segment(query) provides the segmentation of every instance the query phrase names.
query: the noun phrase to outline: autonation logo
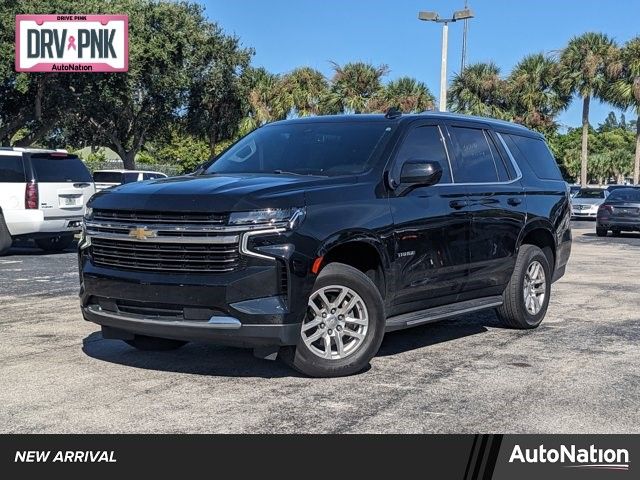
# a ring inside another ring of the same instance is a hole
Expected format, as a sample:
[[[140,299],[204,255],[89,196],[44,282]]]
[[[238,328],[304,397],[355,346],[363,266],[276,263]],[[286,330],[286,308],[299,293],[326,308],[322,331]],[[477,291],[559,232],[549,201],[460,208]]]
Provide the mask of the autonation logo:
[[[562,445],[558,448],[547,448],[543,445],[540,445],[536,448],[528,448],[522,449],[520,445],[515,444],[508,463],[556,463],[565,464],[564,467],[573,468],[599,469],[612,470],[630,470],[629,451],[626,449],[606,449],[598,448],[594,445],[590,445],[589,448],[579,448],[574,445]]]

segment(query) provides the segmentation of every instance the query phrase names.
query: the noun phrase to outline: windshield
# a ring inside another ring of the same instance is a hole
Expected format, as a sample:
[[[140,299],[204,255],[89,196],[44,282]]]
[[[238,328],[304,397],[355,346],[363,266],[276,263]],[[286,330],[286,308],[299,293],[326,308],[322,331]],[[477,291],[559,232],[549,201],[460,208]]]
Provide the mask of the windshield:
[[[605,194],[604,190],[598,189],[582,189],[576,194],[575,198],[596,199],[601,199],[605,198]]]
[[[628,188],[624,189],[618,189],[611,193],[612,194],[608,197],[608,201],[636,202],[640,202],[640,189],[635,189]]]
[[[245,137],[215,160],[204,172],[205,174],[224,173],[290,173],[302,175],[315,175],[334,176],[363,173],[372,167],[372,155],[377,145],[388,138],[391,127],[385,122],[355,122],[351,123],[339,122],[292,123],[266,126],[258,129]]]

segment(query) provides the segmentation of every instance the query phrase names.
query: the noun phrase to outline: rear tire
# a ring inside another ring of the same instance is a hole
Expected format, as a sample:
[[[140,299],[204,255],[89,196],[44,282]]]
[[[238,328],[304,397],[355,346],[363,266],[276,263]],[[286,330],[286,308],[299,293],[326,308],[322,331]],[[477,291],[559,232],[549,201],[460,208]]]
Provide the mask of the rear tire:
[[[124,340],[127,344],[139,350],[146,351],[168,351],[177,349],[183,346],[188,342],[177,340],[152,337],[141,335],[135,335],[134,339],[130,340]]]
[[[612,235],[615,237],[620,237],[622,232],[621,230],[617,229],[613,230],[612,231]]]
[[[508,285],[503,294],[503,305],[497,309],[498,316],[507,327],[519,329],[529,329],[536,328],[542,321],[546,313],[549,301],[551,286],[551,271],[547,257],[539,247],[533,245],[525,244],[520,247],[514,271]]]
[[[47,252],[59,252],[64,250],[69,247],[74,240],[74,234],[62,234],[48,237],[35,239],[36,245],[41,249]]]
[[[596,235],[599,237],[606,237],[607,235],[608,230],[606,228],[596,227]]]
[[[316,301],[314,310],[310,305],[303,321],[299,342],[295,347],[288,347],[281,350],[281,357],[287,364],[303,374],[315,377],[335,377],[355,374],[363,370],[378,351],[385,332],[385,317],[383,300],[374,282],[365,274],[353,267],[339,263],[331,263],[324,268],[317,277],[309,303]],[[329,303],[322,300],[323,294]]]
[[[3,255],[11,248],[13,240],[4,220],[4,216],[0,212],[0,255]]]

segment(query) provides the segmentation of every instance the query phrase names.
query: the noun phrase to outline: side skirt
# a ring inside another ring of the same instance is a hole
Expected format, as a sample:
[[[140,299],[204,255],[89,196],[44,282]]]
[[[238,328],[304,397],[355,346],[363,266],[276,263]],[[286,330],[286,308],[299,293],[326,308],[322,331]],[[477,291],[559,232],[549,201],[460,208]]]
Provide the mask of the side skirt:
[[[480,298],[456,303],[398,315],[387,318],[386,323],[386,332],[408,328],[422,324],[438,321],[459,315],[472,312],[501,306],[503,302],[502,296],[492,296],[490,297]]]

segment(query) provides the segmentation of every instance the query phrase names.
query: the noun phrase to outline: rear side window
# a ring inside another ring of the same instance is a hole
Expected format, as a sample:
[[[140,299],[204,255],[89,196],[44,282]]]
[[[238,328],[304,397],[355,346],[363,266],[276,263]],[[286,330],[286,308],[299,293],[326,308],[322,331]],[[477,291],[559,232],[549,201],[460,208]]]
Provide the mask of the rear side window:
[[[457,160],[457,165],[454,171],[454,179],[456,183],[488,183],[500,181],[495,161],[494,157],[497,153],[493,152],[485,131],[480,129],[461,127],[453,127],[452,130],[456,138],[459,149],[459,154]]]
[[[124,183],[128,183],[137,182],[139,177],[139,172],[127,172],[123,174]]]
[[[513,134],[503,135],[506,142],[509,138],[512,142],[507,144],[511,147],[511,143],[515,145],[537,177],[542,179],[563,181],[561,173],[555,160],[544,141],[541,139],[531,138]]]
[[[61,157],[45,155],[31,155],[31,163],[34,170],[37,181],[45,183],[80,182],[93,182],[90,172],[84,164],[79,158],[72,156]]]
[[[439,127],[435,126],[424,126],[415,128],[409,132],[407,136],[404,140],[397,155],[397,159],[393,171],[393,178],[399,178],[402,166],[405,162],[412,160],[431,161],[436,161],[440,163],[443,171],[442,177],[439,183],[451,183],[451,178],[449,164],[442,136]]]
[[[119,184],[122,183],[122,173],[118,172],[94,172],[93,176],[95,183],[115,183]]]
[[[165,176],[158,173],[144,173],[143,175],[143,179],[146,180],[150,180],[160,178],[165,178]]]
[[[21,183],[26,182],[26,178],[22,158],[21,156],[0,156],[0,183]]]

